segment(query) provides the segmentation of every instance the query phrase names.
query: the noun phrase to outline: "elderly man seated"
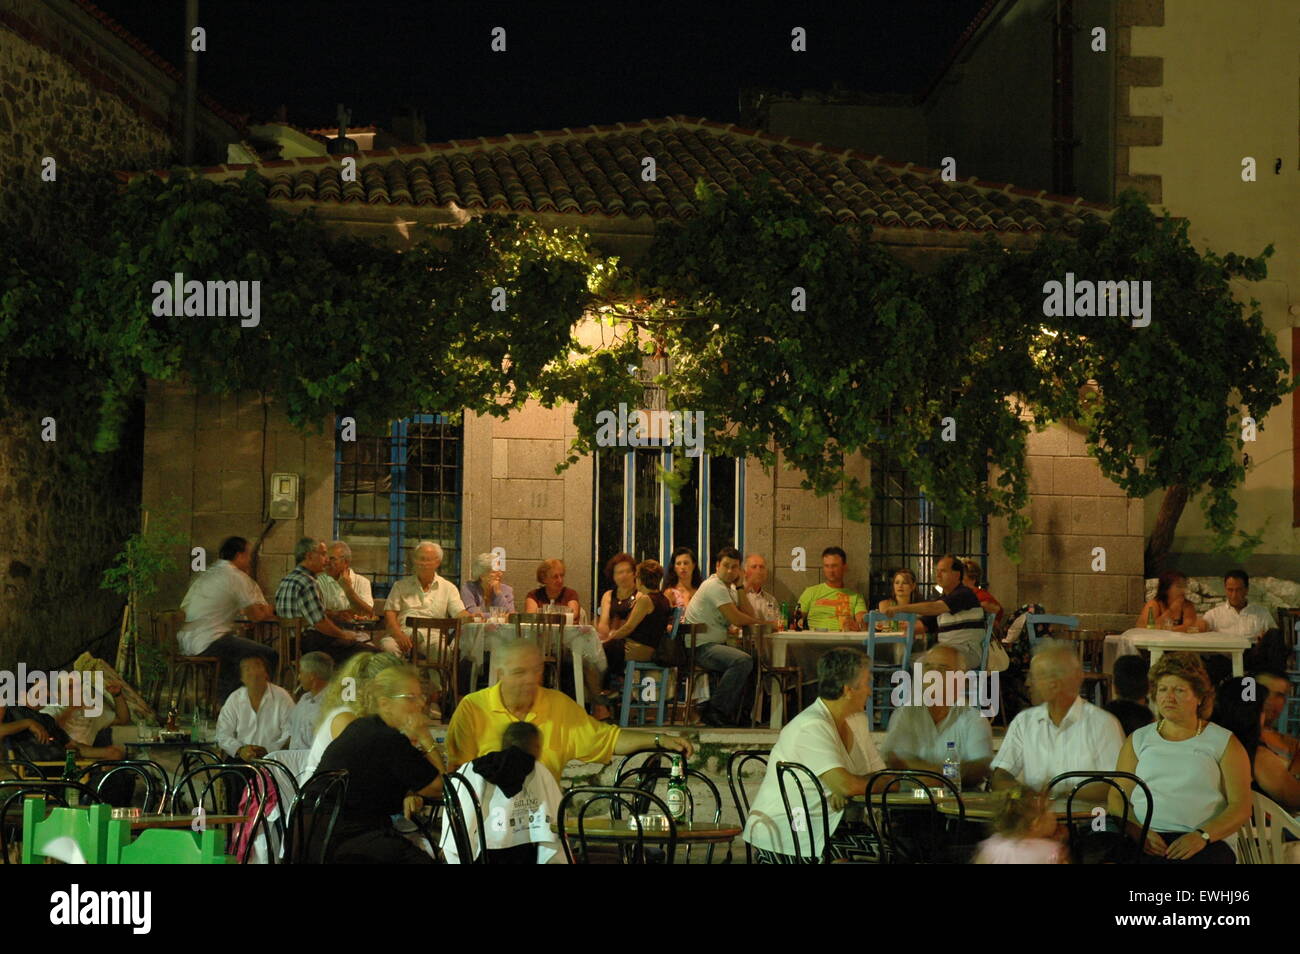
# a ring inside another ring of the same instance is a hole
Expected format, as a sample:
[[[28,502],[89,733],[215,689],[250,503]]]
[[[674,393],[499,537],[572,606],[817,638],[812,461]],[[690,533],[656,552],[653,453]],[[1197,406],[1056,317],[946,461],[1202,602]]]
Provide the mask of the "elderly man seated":
[[[384,648],[392,648],[406,656],[413,648],[412,631],[407,622],[409,617],[441,619],[455,617],[470,619],[456,585],[437,574],[443,559],[442,546],[430,541],[420,541],[412,550],[412,561],[415,572],[394,584],[385,603],[385,631]],[[420,652],[427,652],[427,647],[420,647]]]
[[[615,755],[623,755],[658,747],[691,755],[694,750],[687,738],[625,729],[595,720],[562,692],[542,687],[543,661],[535,641],[518,640],[497,651],[499,681],[494,686],[466,695],[454,712],[446,738],[450,770],[501,748],[504,731],[514,722],[525,721],[536,724],[542,735],[541,761],[558,781],[568,761],[606,763]]]
[[[299,663],[298,680],[303,692],[294,708],[289,721],[289,749],[304,750],[311,748],[321,715],[321,702],[334,670],[334,663],[331,657],[321,651],[304,654]]]
[[[352,617],[372,617],[374,610],[371,581],[351,568],[352,552],[350,546],[342,540],[335,540],[328,547],[324,574],[317,575],[327,614],[333,619],[345,620]]]
[[[1008,788],[1018,783],[1041,790],[1058,774],[1076,771],[1114,772],[1125,736],[1117,718],[1083,699],[1080,695],[1084,672],[1074,645],[1068,641],[1042,639],[1030,665],[1030,686],[1038,705],[1021,712],[1014,719],[993,762],[992,788]],[[1100,802],[1106,798],[1108,786],[1104,783],[1093,783],[1078,792],[1081,799]],[[1074,781],[1062,782],[1053,796],[1067,793]]]
[[[953,742],[960,762],[963,786],[977,786],[987,777],[993,753],[991,728],[988,721],[963,699],[948,698],[946,687],[939,705],[909,705],[898,708],[891,715],[882,750],[887,767],[895,769],[920,770],[942,774],[948,744]],[[962,655],[952,646],[936,645],[923,656],[923,674],[936,673],[949,685],[947,673],[961,673]]]
[[[286,748],[289,736],[289,721],[294,705],[289,693],[281,687],[270,682],[264,659],[259,656],[249,656],[240,661],[240,675],[242,686],[228,697],[218,716],[217,739],[222,750],[232,756],[245,761],[265,756],[269,752]]]
[[[324,651],[339,663],[360,650],[374,650],[368,645],[369,635],[342,629],[327,616],[323,597],[318,579],[327,564],[327,551],[324,542],[305,536],[297,542],[295,549],[296,567],[284,577],[277,588],[274,601],[276,613],[281,619],[301,618],[309,628],[302,633],[302,650],[307,651]]]

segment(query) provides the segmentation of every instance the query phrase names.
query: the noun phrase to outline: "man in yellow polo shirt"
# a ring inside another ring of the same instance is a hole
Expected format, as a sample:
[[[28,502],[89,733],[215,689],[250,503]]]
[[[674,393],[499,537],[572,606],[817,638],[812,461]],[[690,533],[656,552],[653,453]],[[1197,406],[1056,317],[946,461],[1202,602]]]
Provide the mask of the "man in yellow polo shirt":
[[[455,709],[447,736],[449,770],[501,748],[502,733],[512,722],[534,722],[542,734],[542,761],[558,781],[566,764],[572,760],[607,763],[612,757],[659,747],[691,756],[694,750],[687,738],[625,729],[595,720],[564,693],[542,687],[543,664],[541,655],[534,641],[519,640],[498,651],[498,684],[466,696]]]

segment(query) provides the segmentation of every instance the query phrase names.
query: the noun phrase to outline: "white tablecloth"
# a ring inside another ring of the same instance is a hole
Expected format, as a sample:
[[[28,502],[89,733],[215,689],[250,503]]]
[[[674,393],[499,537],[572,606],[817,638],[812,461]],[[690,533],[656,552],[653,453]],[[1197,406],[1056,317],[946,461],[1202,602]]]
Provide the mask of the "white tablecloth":
[[[1133,628],[1121,634],[1106,635],[1103,647],[1103,671],[1113,675],[1115,659],[1120,655],[1137,655],[1140,649],[1147,649],[1152,655],[1152,664],[1166,651],[1191,651],[1201,653],[1225,653],[1232,657],[1235,677],[1243,675],[1243,654],[1252,644],[1249,639],[1214,632],[1200,633],[1184,633],[1144,628]]]
[[[489,667],[489,683],[496,682],[496,667],[492,657],[498,649],[519,638],[518,624],[473,622],[461,624],[460,653],[463,658],[471,661],[475,668],[475,683],[478,669],[486,662]],[[609,666],[595,626],[588,625],[566,625],[562,631],[563,648],[572,655],[575,681],[575,697],[580,706],[585,704],[585,688],[581,670],[584,663],[590,663],[602,674]],[[525,632],[533,628],[525,625]]]

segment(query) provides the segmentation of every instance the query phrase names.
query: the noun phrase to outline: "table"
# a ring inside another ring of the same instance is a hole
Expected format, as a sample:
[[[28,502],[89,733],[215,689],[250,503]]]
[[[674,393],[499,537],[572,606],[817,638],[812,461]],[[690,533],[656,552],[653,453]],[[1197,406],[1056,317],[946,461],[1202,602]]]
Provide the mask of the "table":
[[[677,842],[700,843],[728,843],[743,832],[742,826],[707,822],[677,822]],[[583,828],[588,838],[616,841],[636,841],[638,831],[635,825],[629,826],[629,818],[614,820],[608,815],[593,815],[585,817]],[[666,829],[647,827],[643,836],[645,841],[666,841],[671,833]],[[566,819],[565,829],[567,834],[574,835],[578,834],[578,818],[572,817]]]
[[[161,828],[170,829],[190,829],[198,816],[187,814],[143,814],[135,817],[119,819],[130,822],[132,830]],[[238,824],[249,820],[243,815],[206,814],[203,819],[205,826]]]
[[[828,648],[847,645],[864,650],[868,632],[864,631],[781,631],[769,634],[766,638],[771,647],[771,665],[775,668],[787,666],[788,650],[791,645],[816,645]],[[881,657],[875,661],[890,666],[900,665],[903,646],[897,643],[887,643],[877,647]],[[770,728],[780,730],[784,723],[784,695],[778,692],[771,695],[771,711]],[[883,633],[879,636],[885,637],[902,635],[902,633]],[[808,681],[816,680],[814,672]]]
[[[996,792],[973,791],[963,793],[961,797],[966,819],[970,821],[987,821],[992,820],[1000,794]],[[931,801],[923,796],[918,798],[910,792],[890,792],[885,796],[887,804],[895,806],[929,807]],[[959,814],[956,799],[945,790],[945,795],[935,794],[934,806],[940,814],[955,817]],[[1075,797],[1073,805],[1073,813],[1076,819],[1085,818],[1091,815],[1092,810],[1100,804]],[[1066,798],[1051,801],[1051,809],[1060,819],[1067,816]],[[878,796],[872,796],[872,802],[878,805]],[[859,796],[854,799],[866,801],[867,796]]]
[[[1137,654],[1139,649],[1147,649],[1151,655],[1150,662],[1153,668],[1165,651],[1188,651],[1200,653],[1228,653],[1232,656],[1233,675],[1239,677],[1244,675],[1244,651],[1254,645],[1250,639],[1216,632],[1198,633],[1181,633],[1155,629],[1134,628],[1117,635],[1113,634],[1106,636],[1103,651],[1103,671],[1113,674],[1114,661],[1117,656]]]
[[[472,662],[471,685],[477,685],[477,674],[486,654],[488,661],[490,686],[496,682],[495,654],[498,649],[519,637],[519,626],[511,623],[467,622],[460,626],[460,656]],[[575,691],[575,698],[579,706],[585,706],[585,686],[583,676],[583,660],[592,663],[601,674],[609,667],[595,626],[577,624],[564,626],[562,632],[562,647],[571,653]]]

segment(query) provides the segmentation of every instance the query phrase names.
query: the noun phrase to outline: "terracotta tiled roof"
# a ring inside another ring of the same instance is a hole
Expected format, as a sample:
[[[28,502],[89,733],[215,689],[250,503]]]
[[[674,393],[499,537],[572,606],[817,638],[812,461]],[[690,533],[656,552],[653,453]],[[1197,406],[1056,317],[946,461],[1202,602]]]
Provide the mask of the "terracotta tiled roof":
[[[339,157],[318,157],[206,168],[202,174],[221,179],[254,167],[267,182],[268,198],[313,203],[358,203],[450,207],[482,212],[546,213],[688,219],[700,212],[693,185],[699,177],[723,188],[742,187],[765,171],[786,194],[810,193],[835,220],[878,227],[962,231],[1072,233],[1110,207],[1082,200],[973,178],[944,183],[938,170],[702,119],[676,117],[367,151],[359,154],[356,182],[341,181]],[[641,180],[642,158],[656,158],[657,181]]]

